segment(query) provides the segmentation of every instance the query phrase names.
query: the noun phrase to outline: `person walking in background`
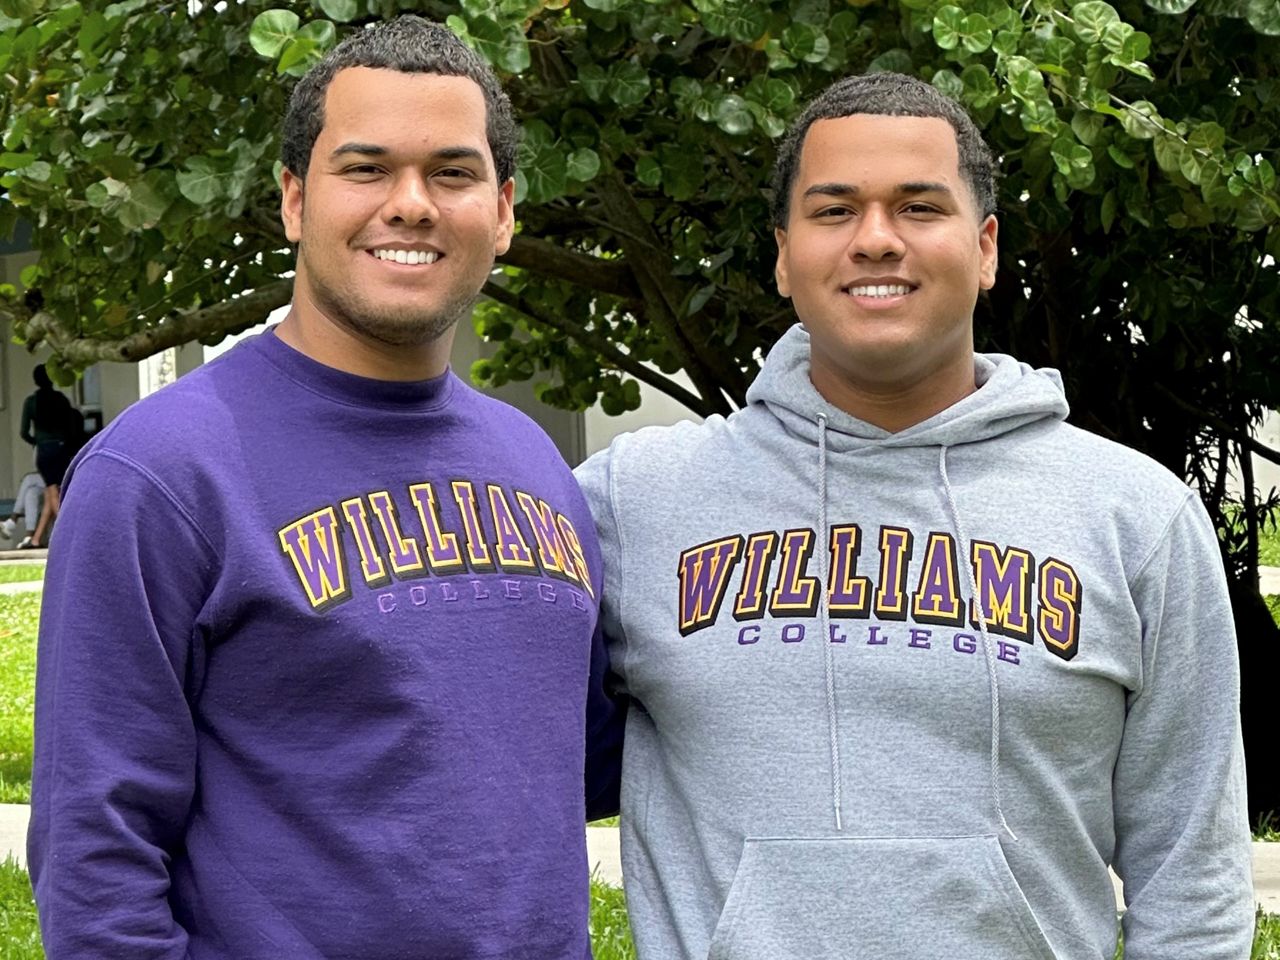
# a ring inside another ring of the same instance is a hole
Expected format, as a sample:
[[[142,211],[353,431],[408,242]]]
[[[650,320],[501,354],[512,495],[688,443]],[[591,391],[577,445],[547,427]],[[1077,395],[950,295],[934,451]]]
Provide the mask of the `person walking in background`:
[[[34,530],[29,530],[29,536],[18,545],[18,549],[47,547],[50,528],[60,513],[61,503],[60,489],[66,471],[76,451],[73,441],[73,419],[81,416],[69,399],[54,387],[43,363],[33,368],[33,378],[37,388],[24,402],[20,430],[22,439],[35,447],[36,468],[45,483],[42,509]]]

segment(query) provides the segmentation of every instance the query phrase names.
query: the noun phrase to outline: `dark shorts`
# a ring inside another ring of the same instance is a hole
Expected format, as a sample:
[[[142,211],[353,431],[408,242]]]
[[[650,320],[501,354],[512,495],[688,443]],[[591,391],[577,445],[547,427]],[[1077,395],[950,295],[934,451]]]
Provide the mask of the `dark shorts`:
[[[70,452],[66,444],[61,441],[54,441],[38,444],[36,448],[35,460],[37,469],[46,485],[60,485],[69,466],[71,458]]]

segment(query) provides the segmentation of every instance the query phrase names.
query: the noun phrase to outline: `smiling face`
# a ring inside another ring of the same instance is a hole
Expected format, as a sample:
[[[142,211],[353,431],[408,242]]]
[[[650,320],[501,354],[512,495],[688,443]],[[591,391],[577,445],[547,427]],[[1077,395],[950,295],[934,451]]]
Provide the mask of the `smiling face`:
[[[974,389],[972,316],[978,292],[995,284],[997,223],[993,216],[980,217],[960,169],[956,139],[950,123],[937,117],[857,115],[815,121],[806,134],[792,191],[786,228],[775,231],[779,249],[776,272],[779,291],[789,298],[811,338],[811,378],[821,394],[836,406],[888,429],[900,429],[944,409]],[[892,397],[889,417],[874,409],[876,397]]]
[[[493,266],[494,257],[508,249],[513,229],[513,182],[497,183],[486,134],[484,97],[477,83],[462,77],[357,67],[338,71],[325,96],[324,125],[314,145],[305,182],[284,171],[282,214],[289,240],[300,243],[293,309],[279,331],[282,337],[320,361],[351,372],[390,379],[410,379],[442,372],[455,323],[468,313]]]

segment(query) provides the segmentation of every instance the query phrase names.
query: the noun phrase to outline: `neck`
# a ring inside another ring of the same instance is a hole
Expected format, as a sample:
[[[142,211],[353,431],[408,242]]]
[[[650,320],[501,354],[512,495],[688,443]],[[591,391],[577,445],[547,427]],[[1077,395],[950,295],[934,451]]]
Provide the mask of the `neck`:
[[[392,344],[373,339],[350,326],[327,315],[305,292],[298,277],[295,281],[295,297],[288,314],[274,332],[283,342],[319,363],[354,375],[377,380],[410,382],[436,378],[448,369],[456,327],[451,327],[434,340],[419,344]]]
[[[852,376],[846,371],[832,370],[811,357],[810,376],[816,390],[832,405],[857,418],[891,433],[897,433],[933,417],[976,391],[975,371],[972,353],[945,367],[910,379],[880,380]]]

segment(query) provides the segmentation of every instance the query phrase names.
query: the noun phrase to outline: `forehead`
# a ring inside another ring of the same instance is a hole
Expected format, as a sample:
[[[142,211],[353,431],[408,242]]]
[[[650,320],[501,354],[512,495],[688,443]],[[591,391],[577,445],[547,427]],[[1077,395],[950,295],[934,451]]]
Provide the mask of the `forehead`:
[[[392,147],[419,144],[433,147],[467,145],[487,148],[485,97],[479,85],[467,77],[429,73],[408,73],[390,69],[351,67],[336,72],[325,93],[323,123],[316,145],[331,149],[333,144],[357,141]]]
[[[953,185],[960,183],[959,154],[955,132],[948,121],[935,117],[895,116],[856,114],[850,116],[822,119],[814,122],[806,133],[798,163],[796,186],[800,188],[816,182],[844,182],[861,185],[882,181],[933,180]]]

